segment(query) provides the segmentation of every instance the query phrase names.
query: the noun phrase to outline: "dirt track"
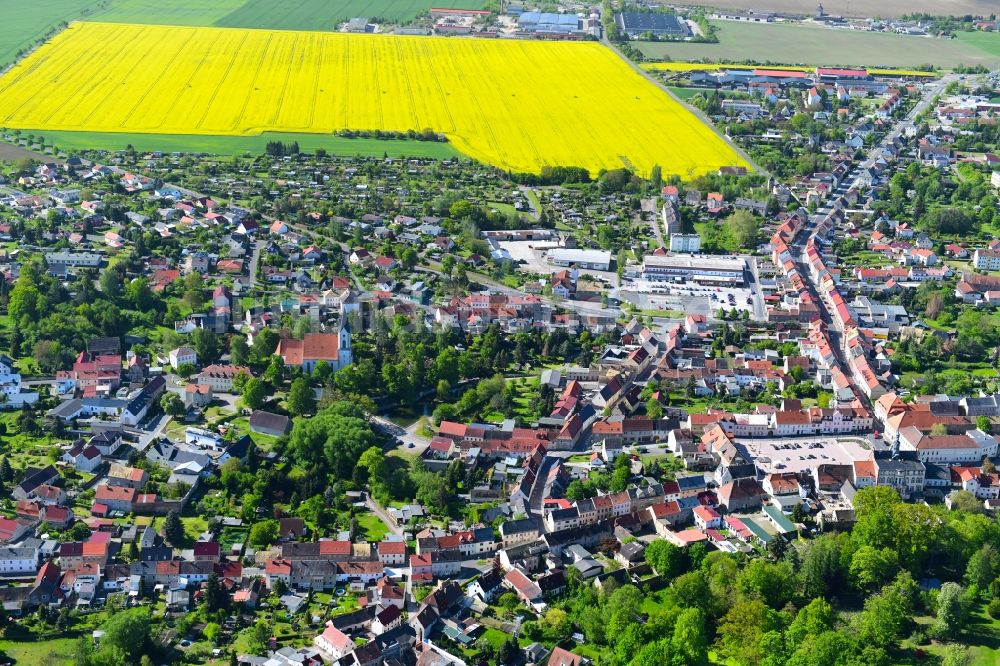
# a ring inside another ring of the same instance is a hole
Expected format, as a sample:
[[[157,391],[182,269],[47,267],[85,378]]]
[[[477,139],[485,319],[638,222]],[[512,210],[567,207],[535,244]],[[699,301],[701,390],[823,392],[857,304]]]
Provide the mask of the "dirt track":
[[[909,14],[923,12],[936,15],[987,15],[998,12],[1000,8],[995,0],[823,0],[823,6],[827,14],[849,17],[876,17],[889,18]],[[682,4],[700,5],[732,9],[786,12],[814,15],[819,0],[716,0],[712,2],[690,2]]]

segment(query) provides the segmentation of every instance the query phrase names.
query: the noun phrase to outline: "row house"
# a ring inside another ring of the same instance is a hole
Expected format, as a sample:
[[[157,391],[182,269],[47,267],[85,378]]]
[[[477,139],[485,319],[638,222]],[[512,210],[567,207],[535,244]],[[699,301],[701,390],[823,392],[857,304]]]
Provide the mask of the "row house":
[[[163,585],[170,586],[183,583],[187,586],[196,586],[206,581],[213,572],[218,573],[221,568],[221,564],[203,561],[199,562],[180,560],[171,560],[169,561],[141,562],[132,562],[131,567],[131,576],[140,576],[146,585]]]
[[[611,417],[595,421],[592,427],[592,439],[597,440],[603,440],[607,445],[611,446],[635,443],[649,443],[665,440],[676,424],[669,419],[650,419],[641,415],[640,417]]]
[[[1000,475],[996,472],[985,473],[980,467],[966,467],[957,466],[949,468],[952,483],[959,486],[963,490],[970,492],[978,499],[995,501],[1000,499]]]
[[[420,555],[414,554],[409,557],[410,580],[414,582],[428,582],[435,579],[448,578],[458,575],[461,571],[463,558],[462,553],[448,552],[428,553]]]
[[[996,456],[998,449],[997,437],[974,428],[962,434],[933,435],[924,432],[913,426],[902,428],[898,435],[898,446],[901,451],[914,451],[921,462],[946,463],[974,463],[982,461],[984,457]]]
[[[497,548],[497,544],[494,539],[492,528],[480,527],[439,537],[417,538],[417,554],[431,553],[456,552],[463,554],[468,559],[482,559],[482,556],[494,554]]]

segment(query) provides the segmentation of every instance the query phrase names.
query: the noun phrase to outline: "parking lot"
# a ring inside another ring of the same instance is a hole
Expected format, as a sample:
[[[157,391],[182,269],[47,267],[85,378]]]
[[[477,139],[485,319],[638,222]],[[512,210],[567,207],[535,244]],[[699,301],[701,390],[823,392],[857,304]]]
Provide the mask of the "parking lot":
[[[523,262],[520,269],[541,274],[550,275],[560,269],[545,261],[544,251],[558,245],[551,241],[499,241],[499,246],[510,254],[513,261],[517,263]]]
[[[721,307],[728,312],[734,308],[740,311],[748,311],[752,318],[755,314],[755,299],[760,298],[751,289],[744,287],[721,287],[703,286],[693,282],[680,283],[652,282],[640,279],[627,279],[623,281],[621,293],[623,298],[642,310],[675,310],[690,314],[701,314],[714,319]]]

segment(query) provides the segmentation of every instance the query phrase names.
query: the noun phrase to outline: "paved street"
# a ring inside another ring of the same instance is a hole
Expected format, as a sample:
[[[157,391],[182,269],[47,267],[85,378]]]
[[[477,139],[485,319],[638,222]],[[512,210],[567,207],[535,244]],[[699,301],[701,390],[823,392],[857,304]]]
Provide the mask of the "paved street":
[[[816,295],[822,321],[827,324],[833,350],[838,365],[854,386],[853,373],[841,343],[841,332],[835,318],[831,316],[829,305],[824,299],[818,298],[819,292],[811,274],[805,255],[805,251],[808,240],[814,235],[816,226],[832,213],[832,206],[827,204],[817,210],[807,223],[793,245],[797,255],[796,262],[800,273],[810,289]],[[861,171],[872,166],[882,154],[885,147],[903,134],[908,128],[912,127],[915,119],[931,104],[933,100],[951,81],[962,78],[950,75],[925,88],[919,101],[904,118],[900,119],[879,144],[871,148],[867,157],[863,162],[856,164],[831,195],[829,201],[833,201],[858,184]],[[872,403],[864,393],[856,388],[855,392],[871,412]],[[883,425],[876,423],[876,428],[881,429]]]

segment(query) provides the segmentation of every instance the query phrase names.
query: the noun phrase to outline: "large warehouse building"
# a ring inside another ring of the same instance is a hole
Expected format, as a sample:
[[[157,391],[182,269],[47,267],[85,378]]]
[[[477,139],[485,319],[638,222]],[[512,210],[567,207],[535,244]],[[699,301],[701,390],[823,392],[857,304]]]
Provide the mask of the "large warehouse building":
[[[644,259],[642,273],[643,278],[650,281],[690,280],[701,283],[722,284],[741,286],[745,284],[746,263],[744,258],[724,256],[656,255],[647,255]]]
[[[581,31],[581,20],[574,14],[562,14],[542,12],[524,12],[518,18],[518,24],[520,29],[526,32],[544,34],[558,34],[567,35]]]
[[[691,36],[691,31],[687,24],[676,15],[672,14],[652,12],[622,12],[615,15],[615,20],[619,29],[631,39],[638,39],[642,34],[650,33],[656,37],[682,38]]]
[[[604,271],[610,270],[611,252],[607,251],[584,249],[557,248],[547,251],[547,260],[557,266]]]

